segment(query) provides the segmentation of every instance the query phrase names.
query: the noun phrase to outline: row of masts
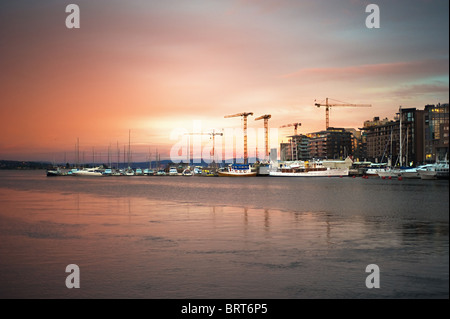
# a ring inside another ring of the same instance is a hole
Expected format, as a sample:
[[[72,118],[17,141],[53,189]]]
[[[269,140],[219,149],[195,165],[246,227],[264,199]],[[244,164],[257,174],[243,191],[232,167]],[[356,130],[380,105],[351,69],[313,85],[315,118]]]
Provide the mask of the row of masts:
[[[254,112],[244,112],[236,114],[223,116],[224,118],[243,117],[244,153],[244,163],[248,164],[247,134],[247,120],[248,116],[253,116]],[[364,104],[351,104],[347,103],[335,104],[330,104],[327,97],[325,104],[315,103],[314,105],[318,107],[325,106],[326,110],[326,129],[329,129],[329,111],[331,107],[343,106],[348,107],[369,107],[372,105]],[[269,113],[255,118],[255,120],[264,120],[265,149],[265,160],[269,159],[269,137],[268,120],[272,117]],[[213,140],[213,147],[212,152],[213,160],[215,157],[215,136],[223,136],[223,133],[214,131],[210,133],[186,133],[190,135],[210,135]],[[131,130],[129,130],[128,153],[128,168],[131,164]],[[297,130],[301,123],[297,122],[280,126],[280,128],[289,127],[294,127],[295,136],[298,134]],[[77,138],[76,150],[77,166],[80,166],[79,149],[79,139]],[[118,161],[117,166],[119,162],[120,152],[117,141]],[[108,161],[110,161],[110,147],[108,147]],[[95,153],[93,149],[93,162],[95,162]],[[124,163],[125,161],[125,145],[124,147]]]
[[[123,162],[120,161],[121,154],[120,153],[119,143],[117,140],[117,147],[116,145],[117,155],[117,159],[116,164],[118,169],[121,163],[127,163],[127,167],[131,168],[132,159],[131,142],[131,130],[129,130],[128,149],[126,145],[123,146]],[[75,146],[75,153],[76,161],[75,163],[76,167],[81,167],[85,162],[86,164],[85,157],[85,152],[83,151],[80,158],[80,142],[78,137]],[[112,167],[112,158],[113,158],[111,150],[111,143],[108,147],[107,160],[109,167]],[[161,160],[161,156],[156,147],[155,160],[157,168]],[[96,154],[94,146],[92,149],[92,164],[96,164]],[[148,158],[149,164],[149,168],[151,168],[151,164],[152,162],[151,158],[152,154],[149,148]],[[66,158],[64,158],[64,162],[66,162]]]

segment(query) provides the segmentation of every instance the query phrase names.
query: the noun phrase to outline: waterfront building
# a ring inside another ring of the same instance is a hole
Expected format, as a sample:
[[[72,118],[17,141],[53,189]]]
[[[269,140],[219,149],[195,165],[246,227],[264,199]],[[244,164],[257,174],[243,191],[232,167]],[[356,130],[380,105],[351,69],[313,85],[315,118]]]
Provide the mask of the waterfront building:
[[[360,129],[366,132],[365,140],[367,152],[367,160],[374,162],[387,162],[389,159],[393,165],[398,164],[405,166],[413,166],[424,161],[424,111],[413,108],[400,108],[394,120],[385,119],[381,120],[377,117],[372,121],[364,121],[364,127]]]
[[[434,162],[437,160],[443,160],[447,157],[448,159],[449,145],[449,104],[426,105],[424,109],[424,146],[425,162]]]
[[[309,143],[310,157],[318,159],[344,159],[348,156],[353,154],[353,133],[343,128],[337,128],[329,127],[327,130],[308,134],[307,135],[309,138]]]
[[[290,140],[286,143],[280,143],[280,149],[281,159],[284,161],[293,161],[298,160],[305,161],[310,159],[310,150],[309,139],[306,135],[300,134],[298,135],[289,136]]]

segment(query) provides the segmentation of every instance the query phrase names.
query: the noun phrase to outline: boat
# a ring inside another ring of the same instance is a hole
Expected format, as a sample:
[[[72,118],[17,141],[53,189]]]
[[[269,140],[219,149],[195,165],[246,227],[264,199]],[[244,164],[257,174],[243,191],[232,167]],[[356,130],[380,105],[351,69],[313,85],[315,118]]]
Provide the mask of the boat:
[[[397,177],[401,176],[401,169],[393,167],[388,167],[384,169],[377,172],[378,176],[382,178],[388,178]]]
[[[418,169],[418,173],[421,179],[424,180],[433,180],[437,179],[437,175],[436,166],[435,164],[429,164],[431,165],[426,165],[426,166],[420,169]]]
[[[403,178],[416,179],[420,179],[422,178],[421,173],[421,171],[425,178],[422,179],[431,179],[432,175],[436,175],[433,171],[435,172],[434,168],[433,170],[434,164],[425,164],[427,165],[423,165],[413,168],[408,168],[400,170],[400,174]],[[424,173],[427,172],[429,173]]]
[[[418,168],[418,173],[421,179],[429,180],[430,179],[449,179],[449,165],[448,161],[443,161],[445,162],[437,162],[433,164],[424,165],[424,166],[419,169]]]
[[[309,161],[279,162],[275,161],[271,162],[271,166],[269,176],[292,177],[338,177],[349,176],[350,168],[353,163],[352,157],[348,157],[344,160],[315,160]]]
[[[112,176],[113,174],[113,170],[109,168],[106,169],[101,173],[105,176]]]
[[[365,175],[368,176],[374,176],[379,177],[378,172],[383,171],[385,171],[388,164],[386,163],[371,163],[369,167],[365,170]]]
[[[215,177],[216,175],[215,176],[215,171],[208,168],[203,168],[201,174],[201,176],[206,177]]]
[[[223,177],[249,177],[256,176],[257,172],[252,170],[249,164],[230,164],[230,165],[226,167],[219,170],[218,172],[218,176]]]
[[[163,170],[161,169],[157,171],[156,175],[159,176],[165,176],[166,174],[167,173]]]
[[[48,169],[46,173],[48,177],[49,176],[60,176],[67,175],[58,167],[53,167],[55,168]]]
[[[170,167],[169,172],[169,176],[178,176],[178,172],[176,167]]]
[[[449,162],[447,161],[439,163],[436,166],[436,173],[437,171],[436,177],[439,179],[449,179]]]
[[[202,167],[198,166],[196,166],[193,171],[194,175],[202,175],[202,171],[203,171]]]
[[[336,168],[324,166],[322,162],[313,162],[312,164],[306,163],[302,165],[300,164],[294,164],[280,167],[275,170],[270,171],[270,176],[283,177],[341,177],[349,175],[349,167],[342,167]]]
[[[75,170],[77,171],[73,172],[73,175],[78,176],[105,176],[103,175],[103,171],[104,171],[102,167],[95,167],[93,168],[84,168],[80,170]]]
[[[418,169],[420,168],[411,167],[413,168],[407,168],[400,170],[400,176],[404,178],[411,179],[420,179],[420,174],[419,176]]]
[[[144,169],[144,175],[149,176],[153,176],[155,173],[153,169]]]

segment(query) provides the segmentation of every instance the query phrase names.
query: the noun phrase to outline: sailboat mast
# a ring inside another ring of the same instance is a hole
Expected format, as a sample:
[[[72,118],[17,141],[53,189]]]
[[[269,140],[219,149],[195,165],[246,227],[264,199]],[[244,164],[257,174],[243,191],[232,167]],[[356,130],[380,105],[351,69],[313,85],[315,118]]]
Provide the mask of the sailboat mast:
[[[130,129],[129,132],[129,138],[128,153],[128,168],[130,168],[130,158],[131,154],[130,147],[131,142],[130,135]]]
[[[393,135],[393,126],[391,126],[390,139],[390,161],[389,165],[390,167],[392,166],[393,152],[393,143],[392,139]]]
[[[399,134],[400,148],[400,167],[404,166],[403,165],[402,143],[402,115],[401,106],[399,107],[400,121],[400,130]]]

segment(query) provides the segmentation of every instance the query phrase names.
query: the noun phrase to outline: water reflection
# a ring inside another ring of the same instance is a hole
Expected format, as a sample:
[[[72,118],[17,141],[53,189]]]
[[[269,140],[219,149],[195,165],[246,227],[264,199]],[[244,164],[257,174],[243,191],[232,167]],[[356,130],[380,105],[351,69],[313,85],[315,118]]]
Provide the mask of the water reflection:
[[[434,286],[422,292],[448,296],[448,283],[443,269],[448,268],[448,220],[422,221],[382,215],[366,216],[362,214],[349,216],[324,210],[287,210],[241,205],[205,205],[156,200],[143,196],[124,196],[120,193],[101,195],[93,195],[80,191],[66,192],[24,191],[0,188],[0,255],[7,257],[0,260],[1,297],[69,297],[70,293],[62,285],[65,265],[75,263],[80,266],[83,276],[83,289],[76,293],[80,297],[181,298],[297,298],[373,296],[364,288],[365,266],[373,262],[392,271],[386,275],[393,282],[385,284],[386,289],[377,293],[376,297],[393,297],[403,289],[396,280],[402,276],[424,278],[432,273],[444,273],[442,280],[435,279]],[[417,257],[424,254],[432,257],[433,263]]]

